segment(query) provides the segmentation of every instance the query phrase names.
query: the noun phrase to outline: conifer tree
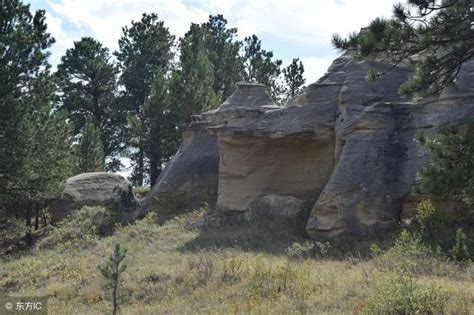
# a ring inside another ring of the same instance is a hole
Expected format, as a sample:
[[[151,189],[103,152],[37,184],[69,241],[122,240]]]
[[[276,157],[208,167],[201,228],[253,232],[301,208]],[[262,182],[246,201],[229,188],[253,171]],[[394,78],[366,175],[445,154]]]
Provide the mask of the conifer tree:
[[[262,83],[269,87],[272,96],[276,101],[281,93],[281,87],[277,81],[277,80],[281,73],[281,69],[282,61],[277,59],[273,61],[273,52],[262,49],[261,40],[255,35],[245,38],[244,55],[244,67],[245,65],[244,77],[246,81]]]
[[[100,132],[98,130],[95,126],[91,119],[86,119],[83,129],[80,135],[80,140],[76,147],[76,154],[77,164],[76,169],[77,173],[93,172],[100,171],[104,171],[104,153],[100,136]]]
[[[119,48],[115,53],[118,60],[121,72],[120,82],[125,87],[120,101],[128,112],[129,132],[128,139],[133,139],[128,144],[128,151],[134,167],[132,179],[136,185],[142,186],[146,177],[147,162],[146,157],[146,140],[143,132],[145,123],[144,110],[145,103],[150,96],[152,84],[158,69],[165,73],[170,69],[173,54],[172,50],[175,38],[159,19],[157,15],[144,13],[140,21],[132,21],[132,25],[123,27],[123,34],[119,41]]]
[[[285,99],[288,100],[296,96],[304,87],[305,82],[305,78],[303,77],[304,69],[303,63],[298,58],[294,58],[289,66],[283,69],[284,85],[283,90]]]
[[[40,10],[33,14],[29,10],[29,6],[17,0],[3,1],[0,13],[0,69],[0,151],[0,209],[18,210],[16,213],[30,213],[27,222],[31,222],[31,205],[43,200],[53,198],[61,181],[70,175],[72,163],[71,154],[71,133],[64,112],[53,110],[54,88],[53,79],[49,73],[48,54],[47,50],[54,41],[47,32],[45,12]]]
[[[118,170],[121,166],[118,156],[121,150],[122,142],[122,127],[125,122],[124,110],[119,105],[116,98],[117,90],[117,69],[110,59],[111,57],[107,48],[103,47],[101,43],[89,37],[85,37],[74,43],[74,47],[67,50],[60,63],[56,74],[61,94],[59,108],[69,111],[69,117],[74,124],[74,135],[81,133],[88,119],[93,123],[98,131],[102,142],[103,154],[109,160],[106,166],[107,170]]]
[[[206,30],[205,39],[205,44],[209,60],[212,65],[214,78],[213,87],[214,92],[218,95],[221,102],[231,95],[235,87],[235,83],[242,80],[243,64],[243,59],[239,54],[240,50],[242,46],[242,42],[237,40],[237,28],[227,28],[227,21],[221,14],[213,16],[209,16],[209,21],[200,25]]]
[[[127,250],[119,245],[121,244],[116,244],[112,253],[108,256],[103,265],[99,267],[102,274],[107,280],[112,287],[112,299],[113,309],[112,313],[113,315],[117,314],[119,308],[118,299],[118,291],[120,280],[120,275],[126,270],[127,266],[124,262],[126,256]]]
[[[212,85],[214,81],[213,69],[208,57],[205,45],[205,31],[199,25],[192,23],[190,29],[180,41],[180,49],[179,68],[172,74],[170,86],[171,101],[176,105],[180,115],[180,120],[184,123],[190,122],[191,116],[205,110],[213,108],[218,105],[218,98],[212,89]]]
[[[472,208],[474,202],[474,122],[470,122],[462,132],[455,129],[446,127],[441,129],[440,133],[434,138],[421,137],[421,143],[425,145],[431,154],[431,161],[421,172],[421,188],[424,193],[430,194],[434,197],[461,202],[467,206]]]
[[[384,71],[372,74],[373,79],[381,75],[396,65],[407,62],[415,64],[414,70],[409,79],[400,88],[401,92],[407,94],[433,95],[438,94],[446,87],[454,82],[461,68],[462,64],[474,57],[474,30],[473,26],[474,13],[472,0],[409,0],[407,5],[400,4],[394,5],[394,18],[388,19],[378,18],[371,22],[368,28],[358,34],[351,34],[348,39],[343,39],[338,35],[334,35],[333,40],[335,47],[342,49],[351,49],[362,57],[375,56],[393,65]]]

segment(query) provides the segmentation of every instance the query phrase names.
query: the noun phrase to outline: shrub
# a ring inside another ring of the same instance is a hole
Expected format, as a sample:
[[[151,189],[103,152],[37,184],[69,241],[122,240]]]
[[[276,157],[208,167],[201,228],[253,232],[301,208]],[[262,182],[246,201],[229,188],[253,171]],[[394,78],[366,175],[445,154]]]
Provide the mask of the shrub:
[[[445,287],[432,285],[418,284],[410,272],[402,269],[399,269],[382,280],[377,287],[376,294],[370,298],[364,310],[364,314],[445,314],[448,303],[452,298],[453,292]]]
[[[134,195],[135,193],[136,198],[141,199],[145,197],[146,195],[150,190],[151,189],[147,186],[138,186],[133,188]]]
[[[382,269],[390,271],[396,269],[403,268],[412,272],[430,272],[433,267],[438,263],[436,253],[422,242],[421,236],[417,233],[412,234],[406,230],[402,230],[394,245],[385,253],[374,258],[375,264]]]
[[[331,249],[331,246],[329,242],[318,242],[320,241],[313,242],[307,241],[303,243],[298,242],[294,242],[291,246],[286,249],[286,253],[288,257],[296,259],[311,258],[321,258],[326,257]]]
[[[456,238],[455,243],[453,246],[449,251],[449,256],[454,260],[460,262],[464,262],[469,261],[471,256],[468,250],[466,243],[466,236],[462,229],[458,228],[456,232]]]
[[[96,244],[97,241],[100,235],[104,233],[104,230],[112,225],[112,218],[109,212],[102,207],[94,207],[84,206],[84,207],[72,213],[66,218],[58,224],[56,228],[52,229],[50,233],[38,243],[38,248],[43,249],[48,249],[57,248],[65,250],[78,249],[82,249],[90,246]]]

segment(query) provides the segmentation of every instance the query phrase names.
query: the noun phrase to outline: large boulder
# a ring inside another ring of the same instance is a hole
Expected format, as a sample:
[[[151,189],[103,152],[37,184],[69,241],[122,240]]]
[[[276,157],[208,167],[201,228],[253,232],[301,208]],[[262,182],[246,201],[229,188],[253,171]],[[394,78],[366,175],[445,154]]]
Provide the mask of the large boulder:
[[[51,208],[53,219],[58,220],[63,218],[73,211],[85,206],[102,206],[120,216],[130,213],[137,207],[137,202],[135,199],[132,188],[125,178],[117,174],[102,172],[92,172],[77,175],[67,179],[63,186],[61,197],[54,201]]]

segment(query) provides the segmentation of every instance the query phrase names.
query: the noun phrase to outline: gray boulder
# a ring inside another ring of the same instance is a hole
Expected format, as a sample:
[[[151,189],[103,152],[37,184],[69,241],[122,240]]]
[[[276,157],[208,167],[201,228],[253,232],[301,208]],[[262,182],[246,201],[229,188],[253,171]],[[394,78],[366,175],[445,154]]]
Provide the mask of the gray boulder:
[[[73,211],[85,206],[102,206],[112,211],[120,216],[132,212],[137,206],[131,185],[121,175],[103,172],[92,172],[90,173],[85,173],[74,176],[65,181],[60,198],[54,201],[51,208],[53,219],[58,220],[63,218]]]

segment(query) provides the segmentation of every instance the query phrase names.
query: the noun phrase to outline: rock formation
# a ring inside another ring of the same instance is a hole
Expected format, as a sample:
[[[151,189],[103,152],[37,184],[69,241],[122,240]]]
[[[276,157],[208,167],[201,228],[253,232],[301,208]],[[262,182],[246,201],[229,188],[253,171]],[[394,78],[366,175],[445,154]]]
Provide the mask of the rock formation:
[[[267,195],[291,196],[314,204],[305,229],[311,237],[331,237],[345,233],[352,234],[376,233],[392,227],[402,214],[404,203],[416,178],[417,171],[428,161],[427,151],[415,140],[420,133],[431,135],[442,125],[461,125],[474,118],[474,61],[467,62],[459,73],[458,82],[439,96],[420,100],[405,98],[398,93],[399,85],[406,80],[411,69],[404,66],[397,67],[375,82],[366,81],[368,69],[383,70],[390,66],[374,60],[358,60],[348,52],[335,60],[326,74],[283,107],[274,106],[263,85],[248,83],[238,84],[235,93],[217,109],[197,116],[186,133],[180,150],[161,175],[147,199],[153,199],[162,192],[198,192],[204,187],[217,191],[217,200],[214,211],[223,214],[248,213],[251,203]],[[146,202],[135,216],[144,214],[150,208]]]
[[[102,206],[119,214],[133,213],[137,205],[131,185],[121,175],[103,172],[92,172],[77,175],[70,178],[65,182],[60,198],[54,201],[51,207],[54,220],[62,219],[74,210],[78,209],[85,205],[90,206]]]

